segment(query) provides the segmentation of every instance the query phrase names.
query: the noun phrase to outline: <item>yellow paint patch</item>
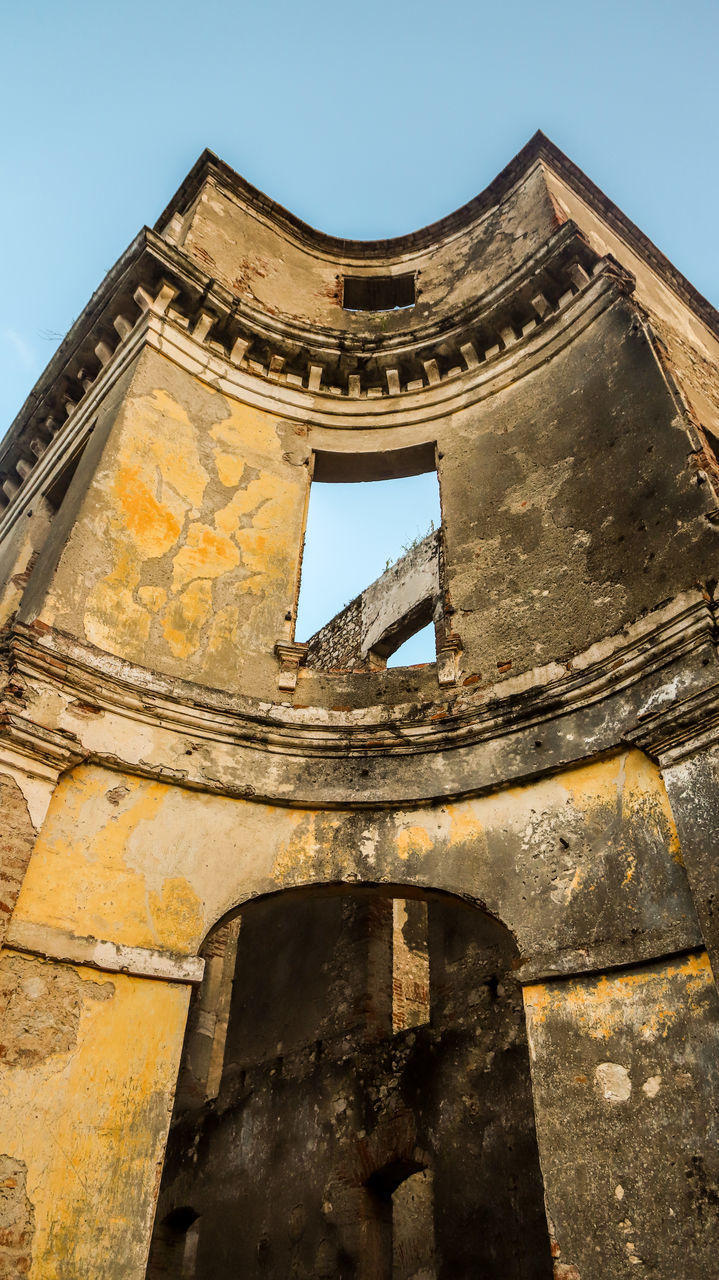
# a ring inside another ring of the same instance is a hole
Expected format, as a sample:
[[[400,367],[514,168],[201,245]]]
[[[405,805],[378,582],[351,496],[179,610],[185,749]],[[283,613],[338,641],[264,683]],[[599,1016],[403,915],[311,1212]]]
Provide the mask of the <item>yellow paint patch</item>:
[[[178,658],[188,658],[199,648],[203,628],[209,619],[212,607],[212,583],[205,580],[198,580],[190,584],[182,594],[168,605],[163,615],[162,628],[169,647],[174,656]]]
[[[403,861],[407,861],[411,855],[421,857],[428,853],[434,846],[434,841],[425,827],[415,825],[407,827],[402,827],[397,831],[396,840],[396,846],[397,856]]]
[[[242,662],[242,654],[240,624],[240,613],[238,605],[228,605],[223,608],[213,612],[209,630],[207,643],[208,651],[214,655],[224,654],[229,668],[239,669]]]
[[[134,593],[140,578],[138,565],[130,552],[120,547],[115,569],[96,585],[92,594],[93,612],[86,615],[85,626],[87,638],[93,643],[112,652],[133,651],[138,643],[145,644],[149,636],[151,619],[147,611],[136,601]]]
[[[148,644],[165,644],[174,659],[195,664],[203,652],[214,655],[233,644],[239,651],[258,647],[256,599],[283,596],[275,612],[279,612],[298,565],[302,493],[298,494],[294,477],[287,479],[271,469],[281,458],[275,418],[223,399],[228,416],[209,426],[192,422],[185,408],[159,387],[149,394],[128,398],[119,420],[117,453],[109,477],[107,506],[99,515],[101,539],[114,555],[115,565],[91,589],[85,607],[85,635],[100,647],[145,662]],[[199,450],[210,442],[219,481],[235,490],[230,501],[218,509]],[[172,555],[171,589],[164,599],[154,582],[143,582],[144,566]],[[222,596],[214,602],[210,582],[231,583],[236,600],[247,599],[244,608]],[[152,629],[153,615],[159,614],[161,627]],[[231,608],[218,622],[217,609]],[[295,508],[295,526],[286,516]]]
[[[209,526],[196,522],[189,526],[185,545],[178,551],[173,561],[172,588],[176,593],[196,578],[215,578],[231,571],[239,562],[239,554],[236,548],[226,535],[213,531]]]
[[[111,430],[97,470],[43,606],[42,619],[74,633],[78,628],[97,647],[150,667],[225,687],[229,675],[236,690],[244,663],[231,661],[233,654],[270,653],[293,597],[300,553],[302,522],[308,484],[307,472],[288,466],[278,417],[240,404],[173,370],[171,394],[163,385],[165,357],[146,350]]]
[[[161,893],[150,892],[148,896],[151,914],[156,928],[179,939],[187,939],[202,933],[204,920],[203,904],[189,883],[181,877],[173,876],[164,881]]]
[[[231,451],[245,457],[264,460],[278,454],[278,440],[276,432],[276,419],[268,416],[265,412],[237,402],[227,400],[228,414],[219,422],[213,425],[209,433],[212,440],[226,447],[227,452]]]
[[[449,809],[451,826],[450,831],[450,843],[455,844],[462,844],[484,838],[484,826],[479,815],[486,807],[486,803],[470,802],[464,805],[450,805]]]
[[[170,549],[178,539],[182,525],[177,513],[169,509],[158,500],[146,482],[146,474],[139,464],[127,462],[118,466],[113,486],[118,496],[120,510],[124,517],[124,527],[136,544],[147,556],[158,557]]]
[[[138,588],[137,596],[143,606],[153,613],[157,612],[166,602],[167,598],[167,593],[165,589],[160,587],[147,586]]]
[[[225,487],[235,487],[240,483],[245,467],[244,460],[236,455],[227,453],[215,452],[215,461],[220,481]]]
[[[176,845],[162,848],[163,806],[174,797],[175,788],[130,777],[122,779],[127,792],[119,806],[108,803],[107,792],[118,780],[100,768],[84,767],[63,778],[56,791],[27,872],[16,907],[17,919],[47,925],[84,936],[91,935],[125,944],[193,953],[206,927],[201,900],[186,878],[178,874]],[[154,858],[165,859],[168,874],[159,877],[160,889],[151,889],[151,877],[155,872]],[[138,842],[143,850],[141,859],[135,853]]]
[[[616,1033],[629,1028],[647,1042],[666,1036],[672,1024],[689,1009],[712,986],[713,978],[708,956],[703,953],[668,963],[660,969],[652,968],[622,972],[597,979],[581,979],[529,985],[524,988],[524,1001],[531,1031],[537,1032],[550,1015],[573,1023],[579,1031],[593,1039],[606,1041]]]
[[[678,833],[663,780],[658,766],[640,751],[631,751],[625,756],[624,791],[625,804],[630,811],[641,816],[642,820],[650,827],[667,846],[672,859],[683,867],[683,861]]]
[[[585,809],[590,805],[602,804],[613,807],[617,804],[625,769],[626,753],[613,758],[569,769],[555,777],[559,789],[567,794],[579,809]]]
[[[27,1066],[0,1066],[0,1124],[5,1148],[27,1165],[27,1192],[36,1212],[30,1280],[66,1280],[70,1276],[106,1276],[110,1258],[122,1259],[123,1274],[143,1275],[143,1245],[151,1226],[156,1175],[162,1156],[184,1031],[189,992],[186,986],[111,974],[112,997],[83,1000],[74,1048]],[[67,966],[92,986],[108,977],[93,970]]]
[[[127,398],[116,427],[117,452],[107,485],[106,502],[96,517],[98,537],[115,558],[114,567],[90,590],[85,605],[85,630],[88,640],[110,651],[136,658],[143,657],[150,632],[151,614],[159,607],[156,596],[143,599],[138,589],[143,562],[165,556],[179,540],[188,514],[201,505],[209,477],[200,460],[196,431],[183,408],[162,388],[149,395]]]
[[[162,481],[179,495],[186,505],[200,509],[209,477],[200,459],[196,427],[190,419],[185,409],[163,388],[156,388],[151,395],[135,399],[136,411],[133,416],[132,450],[158,466]]]
[[[355,851],[349,847],[346,852],[346,866],[340,849],[337,860],[333,857],[332,836],[342,826],[346,815],[325,813],[289,811],[287,815],[290,830],[279,842],[272,869],[273,878],[279,886],[319,883],[340,879],[343,869],[355,871],[356,865]]]

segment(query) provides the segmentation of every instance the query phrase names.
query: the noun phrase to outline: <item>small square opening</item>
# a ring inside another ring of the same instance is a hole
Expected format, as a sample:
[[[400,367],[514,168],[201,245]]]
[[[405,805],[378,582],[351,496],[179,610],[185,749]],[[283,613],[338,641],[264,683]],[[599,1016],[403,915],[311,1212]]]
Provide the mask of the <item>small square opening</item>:
[[[364,276],[360,277],[344,276],[343,281],[343,309],[357,311],[386,311],[412,307],[415,303],[416,297],[414,272],[390,276]]]

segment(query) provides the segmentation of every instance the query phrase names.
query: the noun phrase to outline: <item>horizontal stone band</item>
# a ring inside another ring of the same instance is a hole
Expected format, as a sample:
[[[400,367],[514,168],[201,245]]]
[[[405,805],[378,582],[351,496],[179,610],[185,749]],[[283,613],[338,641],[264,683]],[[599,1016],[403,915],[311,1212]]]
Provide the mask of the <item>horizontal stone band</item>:
[[[119,944],[93,937],[81,937],[48,925],[12,920],[4,944],[15,950],[50,960],[87,966],[108,972],[123,973],[133,976],[196,985],[202,981],[205,960],[197,956],[184,956],[172,952]]]

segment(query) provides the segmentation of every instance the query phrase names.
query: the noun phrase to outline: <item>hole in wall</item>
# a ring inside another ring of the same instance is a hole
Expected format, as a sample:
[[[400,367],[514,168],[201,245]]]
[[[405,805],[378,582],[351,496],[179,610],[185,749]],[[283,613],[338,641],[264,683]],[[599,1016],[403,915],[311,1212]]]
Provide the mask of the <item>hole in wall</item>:
[[[148,1265],[148,1277],[157,1280],[195,1280],[200,1225],[198,1213],[191,1206],[181,1206],[170,1211],[157,1226],[154,1232]]]
[[[343,281],[343,306],[345,310],[366,311],[384,311],[407,308],[415,305],[415,273],[405,273],[400,275],[388,276],[364,276],[360,277],[344,276]]]
[[[367,1184],[369,1189],[387,1205],[391,1219],[389,1223],[391,1239],[391,1268],[392,1280],[434,1280],[437,1275],[434,1232],[433,1174],[431,1170],[414,1161],[398,1161],[383,1168],[372,1175]]]
[[[74,477],[88,441],[84,440],[81,446],[65,464],[46,490],[44,496],[54,514],[58,512],[70,487],[71,482]]]

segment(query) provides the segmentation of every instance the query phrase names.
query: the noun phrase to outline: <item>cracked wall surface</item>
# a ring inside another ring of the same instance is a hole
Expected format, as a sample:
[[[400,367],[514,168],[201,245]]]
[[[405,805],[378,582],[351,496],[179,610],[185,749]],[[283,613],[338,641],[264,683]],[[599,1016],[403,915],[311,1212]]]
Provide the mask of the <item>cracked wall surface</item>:
[[[138,235],[83,311],[0,445],[0,1209],[0,1274],[40,1280],[144,1280],[170,1119],[177,1102],[151,1266],[211,1280],[222,1274],[409,1278],[414,1266],[435,1280],[461,1280],[481,1267],[513,1280],[617,1280],[633,1275],[706,1280],[716,1259],[716,1042],[718,756],[719,316],[602,193],[539,134],[481,195],[438,224],[390,242],[344,242],[308,228],[205,152],[158,222]],[[304,645],[294,631],[310,482],[416,475],[436,466],[443,524]],[[385,278],[413,276],[415,305],[376,313],[343,307],[345,275],[380,295]],[[438,661],[411,668],[382,666],[407,627],[433,620]],[[524,1155],[533,1169],[524,1233],[516,1231]],[[230,1170],[242,1185],[243,1234],[234,1233]]]
[[[0,1156],[0,1275],[5,1280],[12,1280],[28,1274],[31,1264],[34,1227],[34,1208],[26,1193],[26,1168],[22,1162],[2,1152]]]
[[[128,778],[121,799],[115,793],[116,775],[94,767],[80,767],[59,785],[16,906],[17,922],[48,925],[61,932],[109,937],[121,943],[192,954],[223,913],[249,898],[279,889],[325,882],[405,882],[446,890],[479,901],[510,927],[527,957],[601,946],[631,947],[633,938],[675,936],[678,946],[697,939],[695,916],[672,816],[658,770],[637,751],[524,786],[435,808],[396,807],[395,811],[301,811],[197,794],[171,785]],[[232,851],[229,864],[212,856],[217,847]]]
[[[6,950],[1,960],[3,1032],[0,1060],[0,1105],[5,1146],[27,1169],[26,1193],[34,1208],[31,1267],[6,1275],[27,1274],[49,1280],[74,1280],[81,1276],[129,1277],[141,1273],[153,1208],[153,1186],[147,1184],[147,1161],[160,1162],[170,1113],[162,1092],[173,1084],[187,998],[184,988],[115,974],[111,981],[94,970],[44,962]],[[103,1222],[100,1258],[98,1237],[85,1228],[95,1218],[101,1205]]]
[[[660,1271],[668,1254],[681,1259],[687,1275],[700,1275],[707,1267],[715,1231],[716,1187],[716,991],[706,956],[692,956],[603,977],[525,988],[533,1077],[542,1103],[539,1136],[546,1176],[556,1169],[556,1198],[550,1195],[549,1209],[562,1246],[562,1257],[572,1261],[581,1277],[605,1273],[619,1277]],[[581,1169],[593,1204],[591,1232],[579,1229],[573,1210],[578,1190],[569,1147],[589,1143],[597,1157]],[[654,1157],[658,1145],[665,1153],[659,1178]],[[697,1144],[697,1134],[708,1124],[708,1143]],[[651,1183],[651,1205],[643,1191]]]

